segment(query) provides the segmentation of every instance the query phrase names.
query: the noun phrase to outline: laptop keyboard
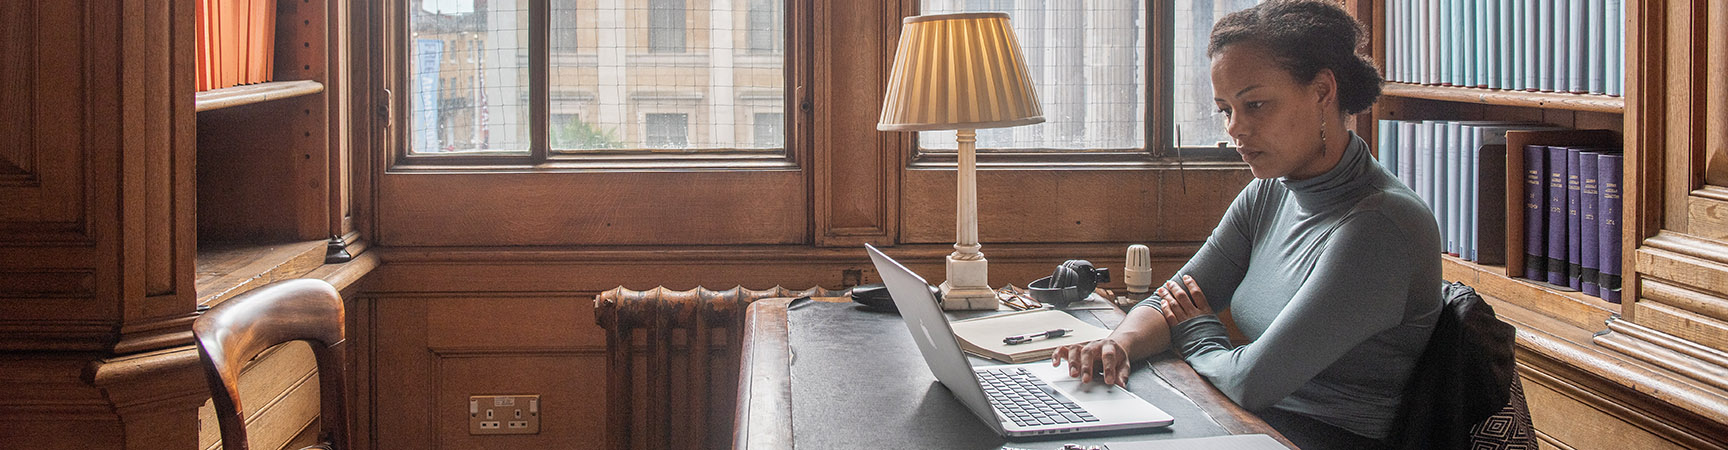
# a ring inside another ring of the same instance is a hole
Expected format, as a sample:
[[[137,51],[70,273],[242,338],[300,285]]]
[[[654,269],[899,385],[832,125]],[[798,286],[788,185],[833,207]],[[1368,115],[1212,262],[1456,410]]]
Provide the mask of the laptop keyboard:
[[[977,370],[978,378],[992,404],[1018,426],[1031,426],[1091,422],[1099,420],[1058,391],[1052,388],[1023,368]]]

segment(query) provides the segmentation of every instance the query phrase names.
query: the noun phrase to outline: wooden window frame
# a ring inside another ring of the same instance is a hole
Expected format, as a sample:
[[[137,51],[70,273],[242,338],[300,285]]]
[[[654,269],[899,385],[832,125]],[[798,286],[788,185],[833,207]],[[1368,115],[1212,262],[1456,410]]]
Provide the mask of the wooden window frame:
[[[401,113],[391,121],[405,125],[391,131],[384,146],[389,157],[389,171],[395,172],[510,170],[561,171],[622,170],[651,171],[674,170],[799,170],[798,154],[808,150],[796,148],[791,136],[808,136],[811,132],[796,127],[809,127],[808,123],[797,121],[797,108],[808,108],[808,101],[800,99],[796,86],[808,85],[810,58],[804,46],[792,40],[797,36],[810,33],[808,20],[793,13],[811,7],[798,4],[809,0],[783,0],[785,36],[783,51],[770,55],[744,54],[751,58],[781,56],[783,67],[787,147],[773,150],[742,148],[703,149],[699,152],[682,149],[631,148],[568,151],[550,148],[549,134],[552,97],[550,78],[554,62],[582,56],[551,51],[551,0],[525,0],[528,6],[529,27],[545,32],[529,34],[529,146],[525,155],[518,149],[462,154],[414,154],[405,140],[412,130],[411,117]],[[404,69],[386,73],[388,84],[406,92],[412,77],[406,62],[410,54],[408,0],[393,0],[385,6],[385,25],[379,37],[386,49],[383,56]],[[408,95],[394,95],[388,100],[393,111],[411,111]],[[658,57],[679,57],[686,53],[656,53]]]

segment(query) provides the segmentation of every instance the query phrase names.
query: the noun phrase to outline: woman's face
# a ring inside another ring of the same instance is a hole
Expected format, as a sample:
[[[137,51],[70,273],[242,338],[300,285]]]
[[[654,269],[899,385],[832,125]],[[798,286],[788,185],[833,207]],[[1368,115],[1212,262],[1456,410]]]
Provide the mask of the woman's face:
[[[1270,54],[1260,46],[1251,44],[1234,44],[1224,48],[1210,65],[1216,105],[1226,121],[1226,132],[1237,141],[1239,154],[1249,166],[1254,177],[1264,179],[1280,177],[1303,179],[1322,174],[1336,164],[1337,156],[1327,158],[1323,149],[1321,126],[1333,127],[1338,124],[1322,124],[1327,116],[1336,120],[1336,108],[1329,108],[1332,74],[1324,69],[1311,83],[1299,82],[1274,62]],[[1338,135],[1329,139],[1345,139]]]

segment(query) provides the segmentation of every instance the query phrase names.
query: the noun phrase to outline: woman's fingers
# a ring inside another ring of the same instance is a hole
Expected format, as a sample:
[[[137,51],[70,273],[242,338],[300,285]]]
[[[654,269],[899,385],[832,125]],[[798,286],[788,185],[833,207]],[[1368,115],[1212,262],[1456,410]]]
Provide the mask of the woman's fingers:
[[[1185,274],[1182,278],[1187,288],[1187,295],[1197,314],[1211,314],[1212,312],[1198,283],[1190,276]]]
[[[1104,380],[1106,384],[1121,386],[1125,387],[1126,377],[1126,372],[1121,368],[1126,365],[1124,360],[1125,356],[1121,351],[1120,347],[1107,343],[1101,346],[1101,357],[1103,364],[1103,370]]]

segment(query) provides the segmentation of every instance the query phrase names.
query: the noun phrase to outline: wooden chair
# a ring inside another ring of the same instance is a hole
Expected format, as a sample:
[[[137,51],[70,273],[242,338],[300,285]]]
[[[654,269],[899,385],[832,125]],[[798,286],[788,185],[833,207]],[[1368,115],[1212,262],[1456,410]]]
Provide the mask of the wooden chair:
[[[348,448],[343,353],[339,347],[344,341],[344,307],[337,291],[329,284],[317,279],[299,279],[274,283],[232,298],[207,311],[193,323],[193,331],[212,396],[224,448],[228,450],[245,450],[249,447],[238,385],[242,368],[261,352],[278,344],[302,340],[309,342],[316,360],[321,398],[319,443],[305,448],[335,450]]]

